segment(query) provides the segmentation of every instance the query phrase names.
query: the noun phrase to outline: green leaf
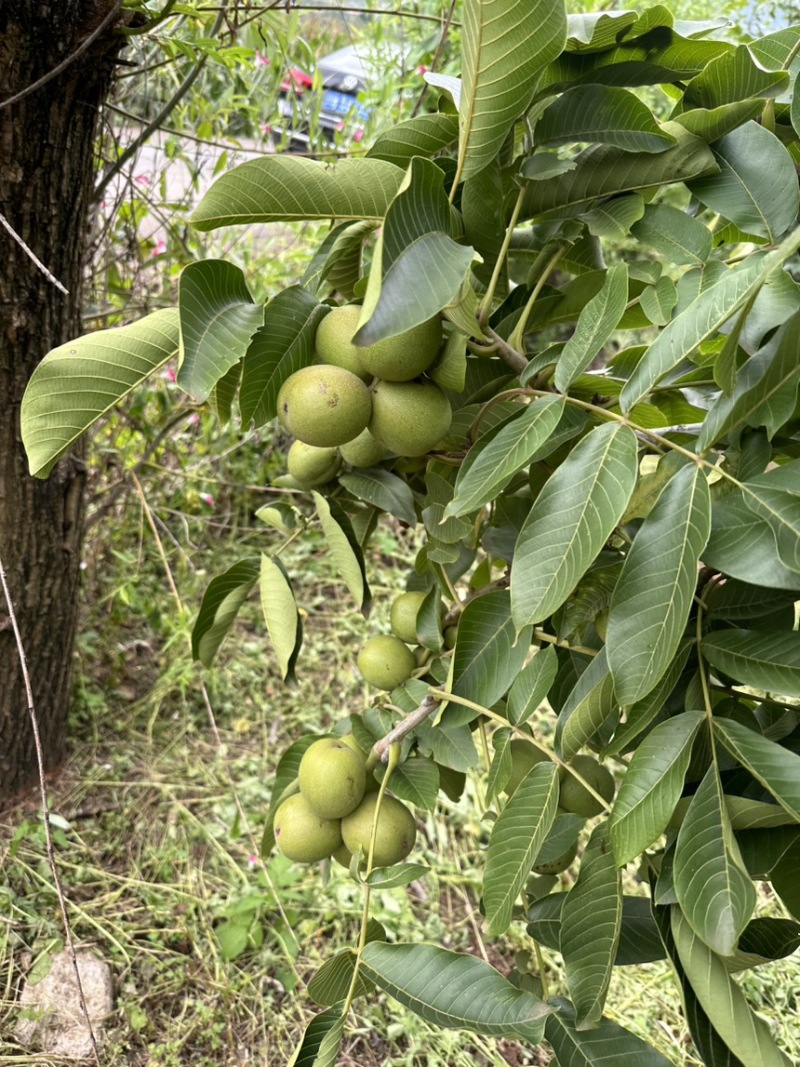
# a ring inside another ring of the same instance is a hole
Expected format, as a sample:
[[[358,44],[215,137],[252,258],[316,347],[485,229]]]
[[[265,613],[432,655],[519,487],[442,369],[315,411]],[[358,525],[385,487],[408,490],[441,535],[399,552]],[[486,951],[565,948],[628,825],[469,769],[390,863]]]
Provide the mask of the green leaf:
[[[755,121],[750,121],[717,141],[712,148],[720,173],[689,182],[691,193],[713,211],[718,212],[745,233],[765,238],[773,242],[790,228],[795,222],[800,204],[800,191],[792,157],[774,134]]]
[[[787,568],[779,559],[773,530],[767,522],[758,518],[747,504],[741,491],[734,491],[714,500],[712,510],[712,531],[704,553],[704,563],[734,578],[754,584],[781,590],[800,590],[800,574]]]
[[[757,516],[767,522],[774,535],[779,558],[785,566],[796,572],[800,571],[800,498],[791,488],[785,491],[781,487],[780,467],[765,474],[758,479],[752,479],[741,486],[745,503]]]
[[[427,232],[411,240],[402,250],[382,278],[379,295],[364,325],[360,326],[356,336],[358,344],[368,345],[406,331],[430,318],[458,299],[466,275],[474,256],[473,248],[459,244],[445,232]],[[371,303],[369,289],[364,306],[366,311]],[[374,258],[372,273],[377,271]]]
[[[242,381],[239,403],[243,421],[247,423],[252,419],[258,428],[276,417],[278,392],[287,378],[298,370],[311,364],[314,359],[314,339],[317,328],[328,309],[301,287],[291,286],[276,295],[264,310],[264,324],[256,332],[244,357]]]
[[[771,98],[781,95],[789,83],[788,74],[778,69],[774,71],[765,69],[755,61],[747,45],[741,45],[732,51],[711,60],[705,68],[689,82],[685,91],[683,104],[687,109],[699,107],[710,109],[741,101],[748,101],[753,98]]]
[[[607,271],[602,288],[581,310],[573,334],[567,342],[557,362],[554,379],[555,388],[565,393],[578,376],[583,373],[600,353],[619,323],[628,300],[628,277],[626,264],[620,262]]]
[[[639,300],[640,308],[652,323],[658,325],[665,325],[669,322],[674,308],[678,299],[677,289],[672,279],[666,276],[661,276],[655,284],[644,289],[640,295]],[[640,411],[641,406],[637,405],[634,411]]]
[[[747,870],[754,879],[764,880],[771,879],[773,872],[792,851],[795,847],[800,846],[800,826],[785,826],[777,828],[741,831],[736,835],[742,857]]]
[[[721,955],[729,955],[734,949],[738,939],[751,917],[756,899],[753,883],[742,868],[724,804],[724,798],[716,766],[712,765],[692,798],[678,834],[674,860],[674,881],[678,902],[690,926],[709,948]]]
[[[334,500],[326,498],[316,491],[311,491],[326,540],[337,568],[355,601],[365,618],[369,615],[372,599],[367,579],[363,552],[353,530],[350,520]]]
[[[525,663],[531,642],[531,628],[524,627],[517,636],[511,616],[511,599],[508,590],[495,590],[472,600],[465,608],[458,623],[458,637],[453,659],[452,692],[489,708],[506,693]],[[450,724],[459,724],[471,721],[477,715],[472,709],[457,705],[449,705],[442,718]]]
[[[603,755],[614,755],[626,751],[636,737],[649,727],[652,722],[662,713],[668,699],[678,683],[688,660],[693,642],[687,639],[680,649],[660,681],[643,700],[628,707],[625,721],[617,728],[612,742],[603,748]]]
[[[741,1061],[735,1057],[714,1028],[699,1002],[681,963],[672,934],[670,908],[666,906],[654,906],[653,911],[660,935],[680,986],[686,1019],[692,1038],[703,1063],[710,1067],[743,1067]]]
[[[711,664],[741,683],[764,691],[792,697],[800,697],[800,634],[791,631],[780,633],[740,629],[712,632],[702,639],[701,651]]]
[[[614,966],[628,966],[664,959],[665,953],[658,930],[650,912],[650,900],[645,897],[623,896],[619,942],[614,960]],[[535,940],[556,951],[561,951],[561,927],[564,903],[568,893],[552,893],[534,902],[528,913],[529,924],[527,930]]]
[[[671,928],[680,962],[697,1000],[720,1038],[745,1067],[792,1067],[791,1061],[774,1044],[768,1024],[753,1012],[739,988],[726,971],[723,962],[692,930],[688,921],[678,908],[672,907]]]
[[[445,516],[459,516],[473,512],[495,498],[509,483],[517,472],[529,464],[541,447],[553,434],[564,410],[563,397],[540,397],[516,415],[485,435],[471,448],[458,472],[454,497],[445,510]]]
[[[355,967],[356,955],[353,949],[347,948],[325,961],[316,972],[307,987],[308,994],[315,1003],[323,1007],[331,1007],[344,1001],[347,997]],[[359,971],[355,992],[355,996],[365,996],[374,990],[373,985],[364,979]]]
[[[685,111],[673,116],[674,120],[690,132],[711,144],[749,120],[757,118],[765,108],[762,100],[744,100],[710,109],[699,108]]]
[[[306,1028],[300,1043],[288,1062],[287,1067],[334,1067],[339,1057],[339,1051],[344,1030],[345,1020],[341,1003],[328,1009],[312,1018]]]
[[[218,380],[211,393],[209,399],[210,404],[216,414],[221,426],[231,421],[233,405],[242,375],[242,365],[240,361],[232,367],[222,378]]]
[[[493,732],[492,737],[493,758],[488,772],[486,784],[486,797],[487,801],[497,796],[509,782],[513,768],[511,752],[509,746],[513,735],[511,730],[501,727]]]
[[[566,51],[570,53],[585,53],[601,51],[612,47],[618,43],[625,30],[637,22],[638,16],[634,11],[604,11],[573,14],[567,16],[567,34]]]
[[[436,804],[439,787],[439,774],[437,765],[431,760],[422,756],[416,756],[406,760],[395,769],[391,778],[391,790],[399,798],[427,810],[432,810]],[[383,774],[378,776],[382,780]]]
[[[303,274],[301,286],[309,292],[316,293],[325,281],[329,283],[328,288],[340,291],[348,300],[354,297],[354,288],[360,276],[364,240],[375,230],[375,222],[344,222],[330,230]]]
[[[716,619],[731,621],[751,620],[771,614],[777,608],[793,603],[798,598],[789,592],[777,593],[771,589],[732,579],[721,582],[717,582],[703,593],[707,612]]]
[[[516,677],[508,693],[507,710],[509,723],[520,725],[527,721],[540,707],[555,679],[558,668],[557,656],[554,647],[549,645],[538,651]]]
[[[179,321],[177,309],[165,309],[151,314],[131,325],[90,333],[51,350],[34,370],[23,396],[20,415],[22,439],[28,458],[30,474],[42,478],[47,477],[58,460],[89,427],[177,354],[179,341]]]
[[[710,230],[700,220],[666,203],[659,203],[646,206],[642,219],[633,225],[631,232],[636,240],[648,246],[661,257],[677,264],[704,265],[711,253],[712,238]]]
[[[734,720],[714,719],[714,727],[723,744],[732,754],[796,820],[800,823],[800,755],[774,742]]]
[[[630,153],[613,146],[599,146],[582,153],[576,168],[549,181],[532,182],[528,185],[520,214],[521,220],[571,207],[626,192],[662,187],[666,184],[688,181],[718,169],[713,155],[706,142],[688,133],[675,122],[666,122],[662,128],[679,139],[677,145],[660,153]]]
[[[514,904],[530,872],[531,867],[555,819],[559,793],[559,783],[556,765],[550,761],[536,764],[522,780],[501,812],[493,828],[486,857],[483,882],[483,901],[486,917],[493,935],[503,934],[510,926]]]
[[[435,762],[440,765],[458,772],[464,772],[474,767],[478,761],[478,754],[468,725],[453,725],[446,722],[440,722],[434,725],[427,720],[417,729],[416,734],[420,749],[430,753]]]
[[[780,427],[791,417],[796,403],[798,382],[800,378],[800,311],[777,332],[766,346],[745,362],[738,375],[732,393],[720,395],[710,409],[697,440],[697,448],[701,451],[708,449],[713,443],[749,425],[765,425],[771,439]]]
[[[477,173],[493,160],[513,124],[528,107],[543,69],[560,54],[566,40],[566,15],[563,0],[465,0],[462,27],[462,89],[459,110],[459,146],[457,176],[464,180]]]
[[[545,1018],[553,1010],[529,992],[517,989],[488,964],[476,958],[424,943],[413,944],[373,942],[362,951],[362,966],[367,977],[387,993],[431,1024],[447,1029],[466,1029],[490,1036],[510,1036],[537,1043],[541,1040]]]
[[[633,490],[638,472],[636,437],[631,430],[618,424],[607,423],[594,429],[582,439],[547,482],[535,501],[519,535],[511,570],[512,612],[517,629],[546,619],[567,599],[600,551],[623,513]]]
[[[431,161],[417,156],[412,161],[397,194],[387,210],[380,241],[375,250],[359,327],[353,339],[356,345],[370,345],[424,322],[457,296],[472,257],[470,250],[451,242],[452,214],[443,186],[444,172]],[[404,274],[412,260],[419,263],[421,288],[426,299],[409,301],[402,291]],[[419,257],[427,247],[436,258],[431,262],[422,262]],[[433,308],[435,293],[441,293],[441,302]],[[443,245],[439,238],[447,238]]]
[[[602,202],[583,214],[590,233],[596,236],[620,241],[626,238],[634,223],[641,219],[645,211],[643,196],[635,192]]]
[[[675,655],[686,627],[697,583],[697,565],[710,534],[711,503],[707,479],[699,466],[692,464],[683,468],[668,481],[634,539],[612,597],[608,623],[608,657],[618,701],[626,706],[643,699],[656,685],[667,670]]]
[[[419,115],[398,124],[378,135],[367,153],[367,158],[383,159],[405,170],[414,157],[431,158],[443,149],[448,148],[458,140],[458,116],[448,114],[434,113]]]
[[[682,791],[695,737],[704,717],[701,711],[689,711],[676,716],[657,726],[640,742],[617,793],[609,821],[610,834],[617,863],[621,867],[634,859],[654,843],[666,829]]]
[[[192,656],[208,668],[211,664],[218,649],[231,627],[242,605],[259,579],[261,564],[260,558],[251,557],[235,564],[223,574],[212,579],[204,594],[198,616],[192,631]]]
[[[605,648],[603,648],[580,676],[563,703],[558,716],[555,738],[556,751],[567,761],[571,760],[603,726],[610,717],[618,715],[619,703],[615,696],[613,679],[609,670]]]
[[[295,681],[294,669],[302,641],[302,624],[289,578],[283,563],[277,558],[272,558],[262,553],[259,581],[261,604],[271,643],[276,654],[284,681]]]
[[[404,480],[388,471],[377,468],[355,471],[339,476],[339,483],[355,496],[392,515],[411,526],[416,526],[417,521],[412,491]]]
[[[577,1031],[591,1029],[600,1023],[620,934],[622,907],[621,880],[610,845],[607,828],[604,823],[594,830],[584,852],[577,881],[568,894],[563,906],[560,945],[565,966],[568,989],[575,1009],[575,1024]]]
[[[692,353],[704,341],[716,334],[720,328],[752,295],[762,285],[774,262],[765,257],[752,256],[741,265],[727,270],[716,283],[705,289],[668,324],[635,367],[620,396],[622,410],[627,413],[637,403],[671,370]]]
[[[800,925],[792,920],[766,917],[752,919],[743,933],[731,965],[727,959],[723,961],[732,973],[738,970],[744,970],[791,955],[800,947]]]
[[[582,142],[609,144],[630,152],[659,153],[676,144],[675,137],[661,129],[648,107],[626,89],[596,86],[576,86],[566,91],[549,106],[536,126],[536,144]]]
[[[426,373],[443,390],[458,393],[463,391],[465,384],[467,352],[466,346],[467,336],[457,328],[446,334],[445,343],[434,365]],[[474,296],[474,292],[467,281],[468,290]]]
[[[192,217],[192,223],[199,230],[206,231],[222,226],[281,221],[321,219],[381,221],[404,176],[403,170],[383,160],[358,158],[342,160],[333,166],[287,154],[264,156],[241,164],[220,177],[202,198]]]
[[[558,1062],[565,1067],[606,1067],[612,1063],[615,1067],[673,1067],[672,1062],[623,1027],[604,1017],[595,1029],[583,1031],[576,1030],[574,1009],[566,1001],[556,998],[552,1003],[557,1009],[546,1021],[545,1036],[555,1052]]]
[[[364,880],[365,884],[382,889],[388,889],[400,887],[407,885],[430,873],[432,868],[419,864],[411,863],[402,863],[392,867],[374,868]],[[392,789],[395,790],[395,780],[393,775],[392,782]]]
[[[264,308],[253,303],[240,268],[224,260],[204,260],[184,267],[179,284],[179,310],[181,334],[182,361],[178,374],[178,384],[196,400],[205,401],[219,380],[244,357],[252,336],[264,321]]]

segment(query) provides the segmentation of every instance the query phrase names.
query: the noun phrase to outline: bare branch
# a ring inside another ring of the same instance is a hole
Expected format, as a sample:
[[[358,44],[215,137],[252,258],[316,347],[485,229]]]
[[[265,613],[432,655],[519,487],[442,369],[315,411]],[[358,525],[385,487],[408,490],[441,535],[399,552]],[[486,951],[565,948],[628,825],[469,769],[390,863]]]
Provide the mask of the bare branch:
[[[420,706],[407,715],[384,737],[375,743],[368,757],[368,767],[374,767],[377,762],[387,762],[390,745],[402,740],[419,725],[426,720],[439,705],[441,700],[430,695],[425,697]]]

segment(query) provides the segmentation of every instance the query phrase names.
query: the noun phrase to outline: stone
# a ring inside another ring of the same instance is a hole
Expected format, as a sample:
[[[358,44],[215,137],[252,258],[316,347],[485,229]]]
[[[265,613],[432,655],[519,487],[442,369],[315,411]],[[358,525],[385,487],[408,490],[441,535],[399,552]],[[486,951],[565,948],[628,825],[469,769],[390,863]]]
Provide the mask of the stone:
[[[40,982],[24,984],[19,1002],[21,1016],[15,1026],[15,1038],[23,1046],[73,1060],[91,1059],[93,1055],[90,1032],[81,1008],[74,968],[70,954],[66,950],[53,957],[49,972]],[[110,966],[90,951],[83,949],[76,953],[86,1007],[98,1045],[102,1043],[103,1030],[102,1021],[113,1011],[113,980]]]

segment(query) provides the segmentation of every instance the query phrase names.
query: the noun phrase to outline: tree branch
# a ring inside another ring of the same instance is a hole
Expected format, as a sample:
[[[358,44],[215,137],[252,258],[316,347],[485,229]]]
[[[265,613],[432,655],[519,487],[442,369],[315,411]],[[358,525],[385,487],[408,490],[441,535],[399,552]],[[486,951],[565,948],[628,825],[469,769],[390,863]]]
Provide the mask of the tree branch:
[[[428,695],[423,700],[419,707],[407,715],[384,737],[375,743],[367,759],[367,767],[370,771],[379,762],[387,763],[390,746],[402,740],[419,725],[426,720],[433,711],[439,706],[440,702],[438,698]]]

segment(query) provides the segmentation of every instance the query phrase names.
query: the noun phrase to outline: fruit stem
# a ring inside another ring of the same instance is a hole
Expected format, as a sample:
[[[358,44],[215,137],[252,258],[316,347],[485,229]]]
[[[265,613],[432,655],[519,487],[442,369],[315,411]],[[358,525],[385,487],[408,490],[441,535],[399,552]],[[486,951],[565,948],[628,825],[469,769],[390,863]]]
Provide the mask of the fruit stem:
[[[501,273],[503,269],[516,225],[524,201],[527,185],[521,185],[516,202],[506,230],[505,236],[494,267],[493,272],[479,310],[478,321],[481,327],[485,327],[491,313],[494,295]]]
[[[399,743],[390,745],[386,772],[381,782],[377,798],[364,877],[368,878],[372,869],[381,805],[391,776],[400,761],[401,751]],[[371,896],[371,886],[364,880],[364,900],[362,911],[361,924],[353,973],[343,1009],[344,1017],[349,1011],[356,992],[362,952],[367,942]]]

